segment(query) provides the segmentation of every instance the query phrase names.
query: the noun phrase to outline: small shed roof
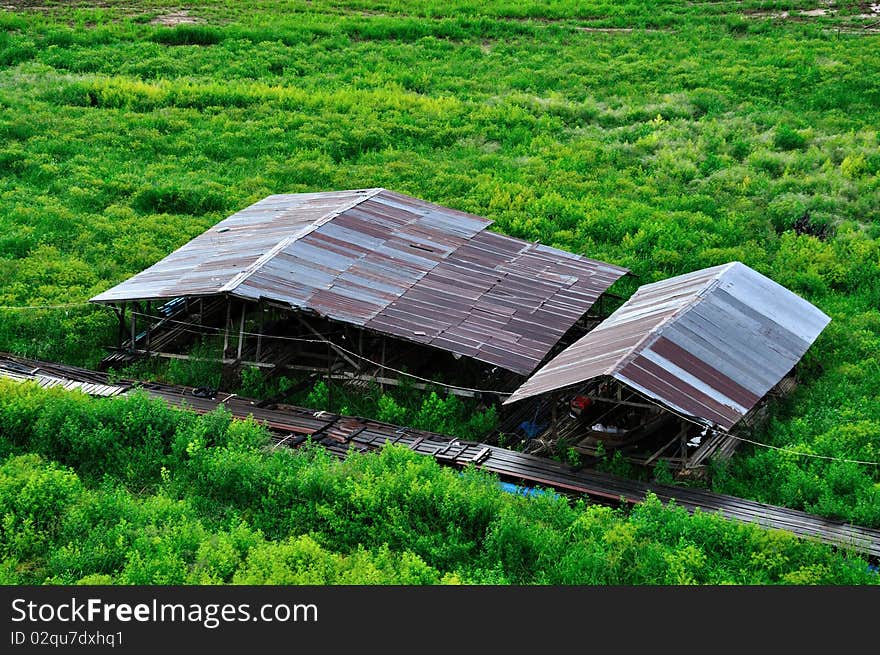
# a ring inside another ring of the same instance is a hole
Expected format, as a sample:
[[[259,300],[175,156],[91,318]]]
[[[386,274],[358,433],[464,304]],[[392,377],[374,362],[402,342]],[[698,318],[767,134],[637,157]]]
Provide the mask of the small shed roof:
[[[728,431],[740,419],[793,368],[831,319],[810,303],[742,263],[734,262],[642,286],[632,297],[599,326],[547,363],[508,398],[506,404],[608,375],[672,409]]]
[[[375,331],[471,357],[526,376],[533,371],[562,336],[627,269],[488,231],[490,220],[380,188],[319,193],[273,195],[225,219],[146,270],[90,300],[100,303],[223,294],[249,300],[266,299]]]

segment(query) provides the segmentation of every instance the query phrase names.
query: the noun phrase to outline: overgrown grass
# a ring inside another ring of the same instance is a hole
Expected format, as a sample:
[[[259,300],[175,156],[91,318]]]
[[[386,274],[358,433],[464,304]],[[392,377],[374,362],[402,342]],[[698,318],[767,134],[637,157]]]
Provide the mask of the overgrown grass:
[[[202,23],[170,28],[149,23],[167,10],[159,3],[101,3],[101,7],[61,4],[46,11],[5,11],[0,18],[0,306],[77,303],[148,266],[228,214],[272,193],[383,186],[493,218],[495,229],[629,267],[645,282],[737,259],[772,277],[829,313],[834,321],[810,352],[800,391],[756,440],[795,451],[854,460],[879,460],[880,343],[880,92],[878,36],[861,30],[858,2],[837,2],[834,15],[807,19],[797,14],[815,2],[559,2],[339,3],[265,1],[257,3],[203,2],[189,8]],[[716,489],[880,526],[878,466],[814,459],[748,446],[712,480]],[[103,308],[69,307],[56,310],[0,310],[0,348],[42,358],[93,365],[114,338],[114,320]],[[806,213],[828,238],[796,234],[792,225]],[[626,28],[632,31],[591,32],[584,28]]]
[[[322,448],[269,449],[266,431],[252,421],[235,421],[222,409],[204,416],[173,408],[142,394],[104,400],[0,379],[0,584],[105,584],[455,584],[877,584],[880,580],[858,556],[789,535],[663,505],[655,498],[627,513],[549,494],[529,498],[504,494],[490,475],[470,469],[460,473],[399,447],[388,446],[378,455],[352,454],[346,461],[333,460]]]

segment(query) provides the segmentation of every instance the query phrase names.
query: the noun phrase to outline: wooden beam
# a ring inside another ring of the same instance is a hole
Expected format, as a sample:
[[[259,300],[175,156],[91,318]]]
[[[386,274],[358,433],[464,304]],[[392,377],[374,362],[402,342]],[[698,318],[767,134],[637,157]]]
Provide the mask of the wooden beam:
[[[231,301],[228,295],[226,298],[226,317],[224,325],[224,336],[223,353],[223,357],[225,360],[228,347],[229,335],[229,328],[231,317]]]
[[[393,386],[399,386],[403,383],[396,379],[342,371],[331,373],[330,379],[344,381],[375,381],[382,385]],[[421,390],[439,388],[449,394],[464,397],[474,397],[485,396],[487,392],[478,393],[468,390],[449,387],[440,383],[430,384],[418,382],[408,382],[406,386]],[[155,351],[147,352],[143,350],[135,350],[133,353],[168,359],[203,361],[215,361],[184,354]],[[327,367],[308,366],[293,364],[284,364],[280,368],[287,370],[322,373],[326,375]],[[273,369],[276,364],[257,361],[242,361],[242,365],[266,369]],[[230,358],[221,358],[220,363],[227,365],[237,364],[237,360]],[[490,392],[501,398],[506,398],[511,393],[498,391],[500,392]],[[338,361],[336,365],[330,368],[335,368],[339,365]]]
[[[451,395],[471,398],[485,396],[487,392],[476,392],[469,390],[446,386],[440,383],[430,384],[418,382],[407,382],[405,386],[421,390],[438,388]],[[375,381],[381,385],[394,386],[399,386],[402,384],[398,379],[364,374],[356,374],[349,372],[344,372],[331,375],[331,379],[349,381]],[[510,392],[492,392],[501,397],[505,398],[511,394]]]
[[[131,351],[135,354],[146,355],[153,357],[182,360],[205,361],[217,361],[229,365],[236,364],[238,360],[224,357],[219,359],[196,357],[190,355],[158,351],[152,351],[148,352],[142,349],[138,349]],[[289,364],[285,364],[280,367],[286,369],[313,372],[326,372],[326,366],[322,367],[313,367]],[[261,368],[270,369],[275,368],[275,364],[271,363],[252,361],[244,361],[240,364]],[[373,379],[369,376],[364,376],[368,379]]]
[[[152,302],[148,300],[145,305],[145,312],[146,330],[145,345],[145,349],[148,353],[150,349],[151,335],[151,320]]]
[[[635,407],[651,409],[660,409],[659,406],[650,404],[619,400],[614,398],[606,398],[598,396],[579,394],[592,400],[610,403],[618,405],[632,406]]]
[[[321,334],[310,325],[300,316],[296,315],[297,320],[313,334],[321,340],[328,344],[328,347],[338,354],[339,356],[353,366],[356,370],[360,371],[361,368],[359,364],[350,357],[341,349]]]
[[[675,441],[679,439],[679,434],[677,433],[658,450],[654,453],[646,460],[645,459],[644,465],[648,465],[652,464],[654,460],[661,456]]]
[[[447,394],[470,398],[481,397],[491,394],[503,399],[509,396],[511,392],[495,391],[488,391],[479,392],[447,386],[439,382],[431,384],[416,382],[407,382],[405,386],[421,390],[434,389],[441,389]],[[332,372],[328,379],[344,381],[374,381],[384,386],[399,386],[403,384],[398,379],[365,374],[354,373],[349,371]],[[139,354],[168,359],[203,361],[215,361],[204,358],[194,357],[190,355],[157,351],[134,350],[134,354]],[[230,358],[221,358],[220,362],[225,365],[232,365],[238,363],[245,366],[267,369],[275,368],[275,364],[257,361],[240,361]],[[326,375],[327,367],[309,366],[294,364],[283,364],[280,368],[286,370],[321,373]],[[337,361],[330,369],[336,370],[341,363]]]

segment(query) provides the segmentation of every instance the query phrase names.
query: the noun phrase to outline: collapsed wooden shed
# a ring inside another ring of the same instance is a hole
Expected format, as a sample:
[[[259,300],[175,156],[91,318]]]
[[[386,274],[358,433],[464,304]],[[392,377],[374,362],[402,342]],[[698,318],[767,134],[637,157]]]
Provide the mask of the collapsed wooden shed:
[[[796,365],[831,319],[810,303],[742,263],[732,262],[643,286],[596,328],[556,356],[527,380],[504,403],[510,405],[531,399],[545,417],[565,407],[562,419],[551,420],[542,438],[546,442],[563,438],[583,454],[619,449],[629,460],[646,465],[664,459],[677,469],[697,469],[712,455],[729,455],[739,442],[730,435],[754,421],[766,396],[791,389]]]
[[[119,365],[141,356],[182,357],[200,335],[216,335],[223,340],[223,359],[226,364],[319,371],[332,377],[396,382],[395,369],[455,383],[509,392],[542,363],[585,334],[601,318],[594,306],[626,269],[487,230],[493,221],[380,188],[270,196],[230,216],[144,271],[90,300],[114,308],[119,319],[119,343],[103,366]]]

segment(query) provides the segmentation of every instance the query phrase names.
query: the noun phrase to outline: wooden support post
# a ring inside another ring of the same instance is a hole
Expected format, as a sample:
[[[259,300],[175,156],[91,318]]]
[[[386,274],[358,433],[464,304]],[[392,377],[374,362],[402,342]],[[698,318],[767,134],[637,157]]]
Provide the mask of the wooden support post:
[[[151,320],[152,302],[147,300],[145,307],[146,332],[145,343],[144,348],[148,355],[150,350],[151,332]]]
[[[135,304],[133,304],[131,310],[131,317],[130,340],[131,348],[133,351],[136,347],[136,315],[137,313]]]
[[[229,340],[229,329],[231,317],[231,302],[229,297],[227,295],[226,302],[226,317],[224,327],[224,336],[223,353],[222,357],[225,359],[227,355],[228,344]]]
[[[261,358],[262,340],[262,329],[265,309],[261,300],[258,305],[257,338],[255,361],[259,362]]]
[[[199,319],[198,323],[201,327],[204,323],[204,298],[200,296],[199,301],[199,307],[198,311]]]
[[[244,329],[247,307],[247,301],[242,301],[242,307],[238,340],[237,349],[237,354],[236,359],[241,361],[243,347],[244,337]]]
[[[558,436],[558,393],[554,392],[551,396],[551,435],[555,443]]]
[[[328,396],[327,411],[332,412],[333,405],[332,400],[333,383],[331,378],[332,370],[332,362],[330,345],[331,345],[328,341],[327,356],[327,375],[326,373],[327,382]]]
[[[386,378],[385,372],[386,350],[386,340],[383,334],[381,339],[380,378]],[[385,388],[384,384],[380,382],[380,389],[384,392]]]
[[[681,456],[682,468],[686,468],[687,462],[687,439],[688,425],[684,422],[679,433]]]
[[[123,337],[125,329],[125,313],[126,303],[122,303],[121,311],[117,310],[118,323],[117,348],[121,349],[123,341]]]

